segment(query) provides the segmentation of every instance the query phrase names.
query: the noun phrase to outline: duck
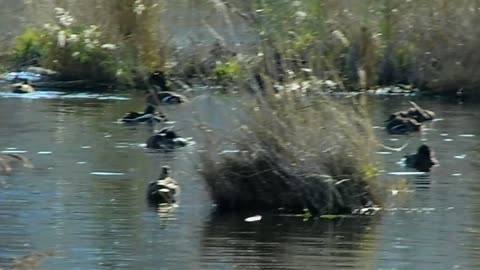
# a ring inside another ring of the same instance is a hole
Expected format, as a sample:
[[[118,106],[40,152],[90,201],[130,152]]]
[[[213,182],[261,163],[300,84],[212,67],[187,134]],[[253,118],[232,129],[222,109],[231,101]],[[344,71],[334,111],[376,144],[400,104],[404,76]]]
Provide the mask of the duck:
[[[183,147],[188,144],[188,140],[179,136],[173,129],[172,127],[165,127],[158,132],[154,135],[149,138],[146,143],[147,148],[158,149],[173,149],[179,147]]]
[[[31,93],[35,92],[35,90],[33,86],[29,84],[28,80],[24,80],[23,82],[15,83],[10,85],[10,88],[12,88],[12,92],[15,93],[23,94],[27,93]]]
[[[421,127],[421,123],[412,118],[408,118],[400,116],[396,116],[395,118],[389,120],[389,121],[386,126],[386,129],[389,134],[408,134],[412,132],[416,132],[420,131]]]
[[[0,173],[5,173],[7,174],[11,173],[13,164],[22,164],[24,167],[33,168],[33,166],[29,159],[23,156],[15,154],[9,154],[11,153],[6,154],[0,153]]]
[[[389,117],[385,122],[388,122],[396,118],[396,117],[411,118],[415,120],[420,123],[433,120],[435,118],[435,114],[433,111],[424,109],[419,106],[414,102],[410,101],[410,102],[413,106],[414,107],[408,109],[408,110],[403,111],[399,111],[392,114]]]
[[[413,168],[419,171],[424,172],[429,172],[432,166],[433,166],[439,163],[438,162],[435,157],[433,152],[430,148],[430,147],[424,144],[423,144],[417,149],[417,153],[413,154],[409,154],[404,156],[405,160],[405,163],[406,167]]]
[[[173,204],[177,202],[177,198],[180,192],[180,187],[175,179],[169,176],[169,170],[170,170],[169,166],[163,166],[160,175],[158,179],[149,183],[147,189],[147,199],[149,203],[157,205],[162,204]]]
[[[147,95],[146,100],[147,104],[177,104],[184,103],[188,102],[188,99],[184,96],[175,92],[169,91],[164,91],[153,94],[151,93]]]
[[[148,104],[143,113],[141,112],[130,112],[126,113],[124,117],[119,120],[120,122],[127,123],[133,123],[146,122],[150,123],[161,122],[166,122],[167,120],[166,115],[162,114],[158,116],[155,113],[155,106]]]

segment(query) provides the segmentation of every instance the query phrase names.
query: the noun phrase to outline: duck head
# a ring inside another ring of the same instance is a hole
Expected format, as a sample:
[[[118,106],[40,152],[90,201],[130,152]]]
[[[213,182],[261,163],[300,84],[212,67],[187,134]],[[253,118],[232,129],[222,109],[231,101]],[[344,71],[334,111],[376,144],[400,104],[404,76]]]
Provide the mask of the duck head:
[[[429,146],[422,144],[417,150],[417,157],[420,159],[430,159],[432,152]]]
[[[413,163],[413,166],[418,170],[426,172],[429,172],[431,167],[436,164],[438,163],[435,158],[433,152],[430,148],[430,147],[424,144],[423,144],[418,148],[415,159]]]
[[[169,175],[170,167],[168,166],[162,166],[161,171],[161,173],[159,179],[164,179],[168,177]]]

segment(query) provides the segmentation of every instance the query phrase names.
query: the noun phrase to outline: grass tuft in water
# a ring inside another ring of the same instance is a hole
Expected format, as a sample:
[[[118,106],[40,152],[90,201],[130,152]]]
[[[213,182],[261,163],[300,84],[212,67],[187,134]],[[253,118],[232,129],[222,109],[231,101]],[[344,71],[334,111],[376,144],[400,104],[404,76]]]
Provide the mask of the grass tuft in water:
[[[201,153],[201,174],[218,209],[226,212],[247,211],[275,211],[301,214],[308,213],[317,215],[328,214],[348,214],[357,209],[375,205],[381,202],[376,181],[377,172],[375,159],[373,154],[377,144],[370,125],[363,111],[353,104],[342,105],[322,95],[307,100],[295,91],[281,97],[258,98],[254,104],[242,104],[246,117],[244,124],[231,135],[227,135],[218,141],[213,140],[214,134],[207,130],[206,150]],[[222,152],[221,145],[234,146],[238,151]]]

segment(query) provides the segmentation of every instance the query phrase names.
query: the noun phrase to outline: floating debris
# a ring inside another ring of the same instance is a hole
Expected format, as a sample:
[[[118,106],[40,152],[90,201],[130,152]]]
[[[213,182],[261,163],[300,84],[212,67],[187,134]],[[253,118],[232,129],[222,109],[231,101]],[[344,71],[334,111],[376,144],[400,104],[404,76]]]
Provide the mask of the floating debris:
[[[50,151],[40,151],[38,152],[37,153],[37,154],[42,155],[48,155],[54,153]]]
[[[471,134],[461,134],[457,136],[462,137],[469,138],[474,137],[477,135]]]

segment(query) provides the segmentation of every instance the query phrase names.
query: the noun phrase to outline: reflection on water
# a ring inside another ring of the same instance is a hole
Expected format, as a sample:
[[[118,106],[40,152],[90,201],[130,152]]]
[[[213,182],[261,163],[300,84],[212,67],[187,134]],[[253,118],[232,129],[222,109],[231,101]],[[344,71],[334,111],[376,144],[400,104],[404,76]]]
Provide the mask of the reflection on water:
[[[373,253],[375,242],[375,231],[372,227],[372,217],[328,219],[318,219],[305,221],[300,217],[264,217],[260,223],[247,223],[237,216],[225,217],[213,215],[207,224],[202,241],[202,269],[224,269],[228,265],[234,265],[239,269],[252,269],[261,266],[261,269],[315,269],[334,268],[371,269],[373,262]]]
[[[212,207],[203,183],[196,174],[195,165],[197,144],[166,153],[150,151],[143,147],[146,139],[161,126],[137,125],[122,125],[114,122],[127,111],[143,109],[142,98],[127,94],[104,95],[127,99],[105,99],[92,95],[66,99],[59,96],[37,99],[0,96],[0,152],[21,153],[33,161],[35,169],[19,168],[10,176],[0,176],[0,268],[11,268],[15,259],[42,252],[53,255],[40,260],[39,269],[320,269],[478,269],[480,265],[479,249],[480,225],[480,185],[477,177],[480,171],[480,128],[477,124],[480,113],[478,106],[465,104],[451,104],[438,101],[416,100],[419,105],[435,111],[443,121],[429,122],[421,133],[408,136],[390,136],[381,128],[375,129],[385,145],[398,148],[408,141],[405,151],[379,151],[378,155],[383,160],[385,173],[382,177],[385,181],[404,179],[408,192],[393,192],[393,198],[382,215],[375,217],[355,217],[329,220],[325,219],[304,221],[297,217],[276,217],[264,216],[257,222],[244,222],[245,216],[218,216],[211,213]],[[199,98],[197,103],[165,108],[181,135],[199,141],[193,127],[196,122],[210,118],[216,128],[231,127],[226,108],[231,101]],[[161,165],[169,165],[182,188],[178,208],[158,209],[149,207],[145,199],[145,189],[148,182],[157,179]],[[414,152],[421,143],[427,143],[433,149],[440,164],[426,175],[404,167],[400,161],[404,154]],[[375,125],[382,126],[386,114],[409,106],[408,100],[400,97],[378,97],[369,102]]]

